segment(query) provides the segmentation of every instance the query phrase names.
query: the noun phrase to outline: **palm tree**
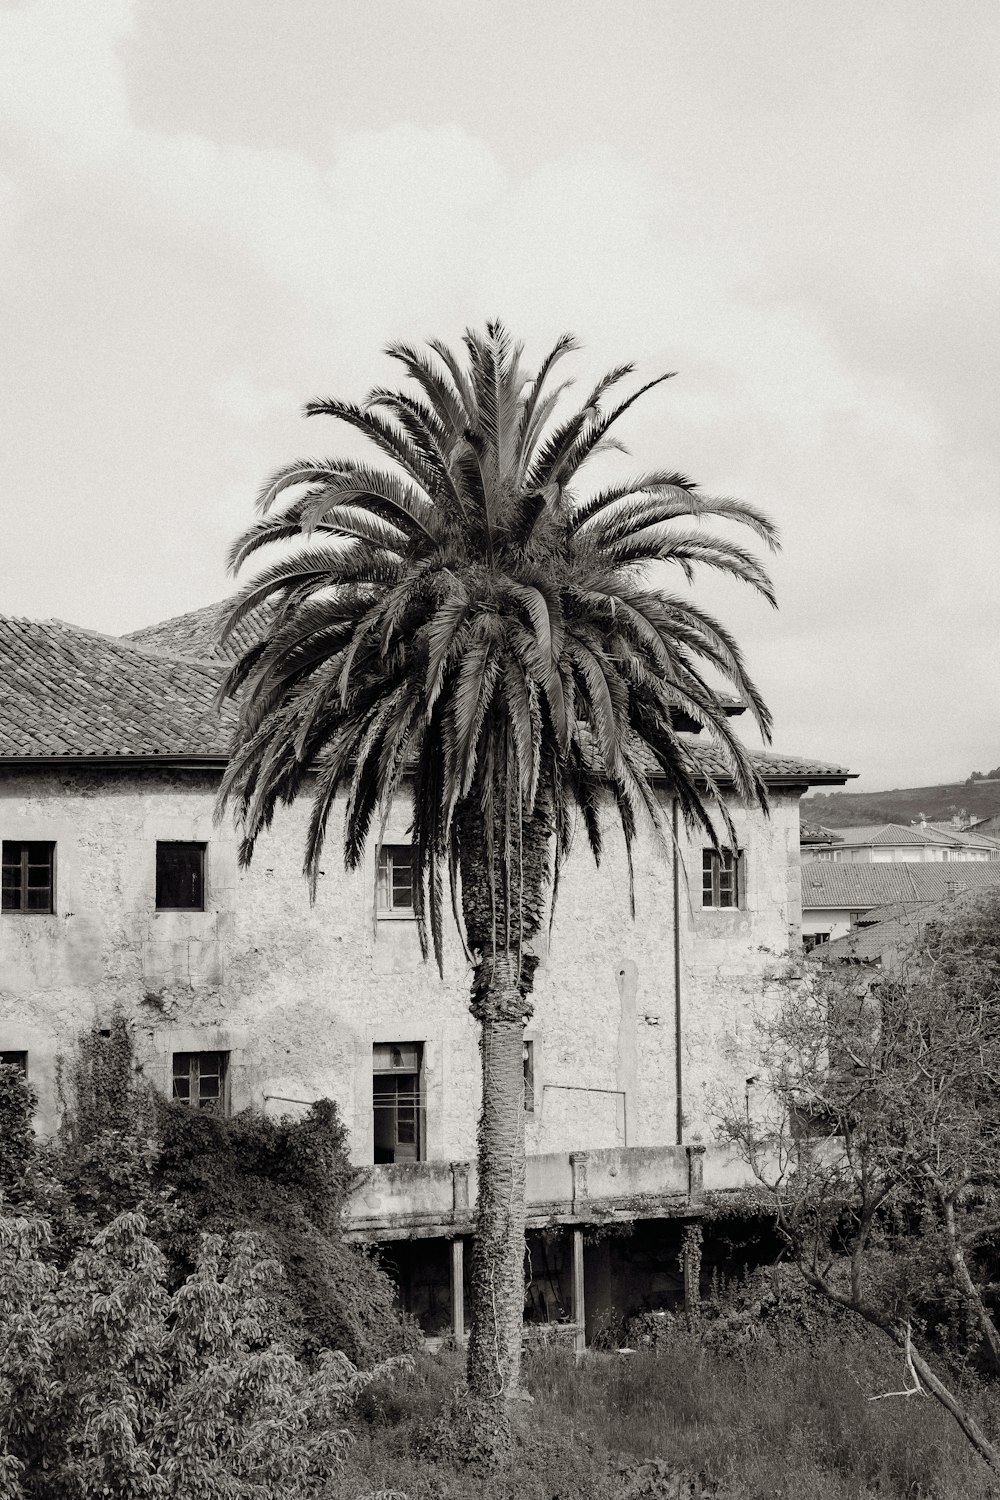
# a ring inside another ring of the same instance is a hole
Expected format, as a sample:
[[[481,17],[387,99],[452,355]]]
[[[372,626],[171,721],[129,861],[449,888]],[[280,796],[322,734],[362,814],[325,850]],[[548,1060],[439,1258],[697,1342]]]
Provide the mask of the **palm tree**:
[[[443,343],[387,348],[412,382],[409,390],[374,389],[361,406],[334,399],[309,402],[305,414],[331,416],[365,434],[383,462],[307,459],[284,467],[260,491],[259,518],[231,549],[234,572],[261,548],[297,541],[240,590],[229,613],[227,632],[249,617],[259,622],[258,639],[229,672],[223,694],[238,698],[238,725],[219,801],[235,807],[244,867],[278,805],[312,796],[304,867],[314,887],[331,810],[345,798],[345,865],[357,868],[369,837],[380,841],[390,806],[407,782],[412,789],[415,912],[422,951],[440,964],[448,898],[471,970],[471,1010],[480,1027],[482,1086],[468,1374],[473,1397],[490,1399],[517,1391],[524,1291],[523,1031],[531,1011],[536,939],[551,909],[577,813],[596,861],[602,855],[602,804],[609,798],[623,834],[631,879],[633,843],[642,823],[669,839],[668,806],[720,847],[711,811],[734,841],[723,795],[677,727],[693,719],[708,729],[738,796],[767,810],[765,790],[705,671],[733,685],[767,738],[770,716],[727,629],[684,595],[665,591],[653,577],[673,564],[689,582],[697,564],[736,577],[774,602],[767,575],[749,551],[700,528],[705,515],[743,524],[773,548],[776,530],[761,512],[735,499],[707,498],[682,474],[656,469],[582,495],[577,487],[586,463],[613,444],[607,434],[635,401],[667,375],[614,402],[610,396],[634,367],[610,370],[572,414],[559,415],[554,369],[577,345],[564,335],[530,378],[501,324],[464,336],[464,359]]]

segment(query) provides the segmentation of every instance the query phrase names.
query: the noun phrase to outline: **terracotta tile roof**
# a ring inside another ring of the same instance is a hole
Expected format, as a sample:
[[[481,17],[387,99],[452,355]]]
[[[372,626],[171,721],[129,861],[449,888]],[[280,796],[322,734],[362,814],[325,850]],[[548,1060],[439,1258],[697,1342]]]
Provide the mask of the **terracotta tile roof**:
[[[225,758],[233,713],[228,707],[220,718],[212,703],[227,660],[254,639],[260,620],[243,622],[233,648],[223,651],[217,639],[226,604],[219,604],[116,639],[55,621],[37,621],[0,617],[0,678],[7,695],[0,703],[0,759],[93,758]],[[752,757],[766,783],[777,786],[841,782],[851,774],[843,767],[771,752],[752,752]],[[728,778],[724,758],[715,746],[690,733],[679,736],[699,769],[725,783]]]
[[[936,825],[928,823],[923,825],[900,825],[888,823],[836,829],[842,843],[847,847],[965,847],[988,848],[996,841],[963,833],[946,825]]]
[[[145,650],[163,651],[170,655],[200,660],[234,660],[256,641],[269,613],[269,605],[261,606],[242,621],[223,647],[219,638],[231,601],[225,600],[125,634],[121,639]],[[717,696],[727,715],[733,717],[743,714],[746,709],[745,703],[733,695],[721,692]]]
[[[961,846],[980,848],[984,847],[991,848],[1000,847],[1000,840],[987,834],[981,834],[970,828],[962,829],[957,829],[946,823],[929,823],[925,826],[944,838],[949,842]]]
[[[833,831],[822,826],[805,821],[800,821],[800,843],[805,844],[827,846],[843,842],[840,836]]]
[[[846,768],[797,756],[768,751],[751,751],[751,757],[761,777],[768,785],[842,783],[855,774]],[[725,760],[720,750],[710,743],[688,735],[679,736],[705,772],[724,781],[728,779]]]
[[[954,910],[957,897],[950,900],[900,904],[887,908],[881,920],[857,927],[843,937],[824,944],[820,950],[823,959],[852,960],[859,962],[878,962],[892,950],[904,948],[918,937],[929,921],[938,921]],[[868,915],[873,916],[884,909],[875,907]]]
[[[900,862],[843,864],[816,861],[803,865],[801,872],[803,908],[830,908],[861,911],[891,903],[940,900],[949,896],[975,892],[1000,884],[1000,861],[948,863]]]
[[[840,828],[836,830],[842,841],[847,847],[864,846],[887,846],[922,847],[928,844],[936,844],[944,841],[932,835],[926,837],[918,830],[905,825],[882,824]]]
[[[0,760],[96,757],[217,758],[224,756],[232,716],[220,716],[212,704],[222,673],[221,667],[150,654],[112,638],[52,620],[38,621],[0,616],[0,680],[4,691],[0,706]]]
[[[235,660],[257,640],[262,620],[266,618],[266,609],[254,611],[238,625],[224,646],[220,642],[222,626],[231,604],[231,600],[224,600],[126,634],[119,639],[145,651],[157,651],[173,656],[201,660]]]

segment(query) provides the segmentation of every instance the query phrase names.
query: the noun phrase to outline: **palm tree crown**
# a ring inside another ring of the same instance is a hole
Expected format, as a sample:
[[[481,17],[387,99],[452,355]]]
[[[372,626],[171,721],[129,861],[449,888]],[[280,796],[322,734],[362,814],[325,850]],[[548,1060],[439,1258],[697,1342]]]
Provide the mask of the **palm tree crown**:
[[[407,392],[376,388],[360,406],[333,399],[309,402],[307,415],[330,415],[364,432],[383,462],[306,460],[283,467],[260,492],[260,519],[235,543],[230,560],[235,571],[262,546],[297,541],[237,594],[227,629],[269,602],[259,641],[233,666],[223,692],[239,697],[239,724],[221,800],[234,800],[243,830],[244,864],[278,804],[292,802],[308,780],[312,804],[305,863],[314,882],[329,817],[339,792],[346,796],[345,861],[355,868],[375,823],[382,828],[404,777],[412,778],[416,911],[423,950],[440,956],[446,890],[472,951],[497,942],[498,924],[530,937],[542,921],[539,880],[523,871],[525,825],[549,832],[556,883],[578,811],[595,857],[601,857],[600,799],[611,793],[629,854],[641,819],[662,828],[661,782],[686,819],[716,842],[711,810],[730,828],[722,795],[677,727],[692,719],[704,726],[721,752],[737,794],[766,808],[766,792],[748,754],[729,728],[724,703],[705,675],[720,674],[743,699],[766,738],[771,720],[730,633],[686,596],[660,588],[654,564],[674,564],[688,581],[699,563],[744,581],[774,603],[769,577],[747,549],[702,530],[705,515],[743,524],[773,548],[777,532],[763,513],[737,500],[705,497],[683,474],[656,470],[583,494],[578,486],[588,460],[614,444],[608,435],[619,418],[666,374],[617,401],[611,394],[633,371],[627,364],[609,372],[570,415],[560,415],[554,368],[577,344],[561,337],[532,378],[501,324],[464,335],[465,360],[439,341],[422,350],[396,343],[387,350],[411,378]],[[474,842],[490,887],[489,931],[470,932],[468,902],[458,898]]]

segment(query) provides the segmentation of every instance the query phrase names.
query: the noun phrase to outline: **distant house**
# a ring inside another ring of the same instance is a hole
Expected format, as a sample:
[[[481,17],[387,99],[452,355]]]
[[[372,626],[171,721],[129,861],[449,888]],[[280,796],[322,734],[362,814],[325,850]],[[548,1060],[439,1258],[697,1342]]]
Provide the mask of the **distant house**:
[[[946,919],[959,897],[938,901],[903,902],[893,906],[874,908],[862,915],[849,933],[825,944],[822,951],[825,958],[888,970],[894,969],[902,952],[918,937],[929,923]]]
[[[859,926],[876,922],[892,908],[928,902],[940,902],[1000,886],[1000,861],[966,862],[959,868],[939,862],[833,863],[814,861],[801,866],[803,945],[806,951],[846,936]]]
[[[975,831],[963,830],[951,825],[923,821],[917,824],[905,825],[889,823],[833,830],[818,830],[828,836],[826,843],[818,837],[802,843],[801,856],[804,862],[852,863],[935,863],[1000,861],[1000,839]]]
[[[986,836],[1000,840],[1000,811],[973,821],[968,825],[968,831],[979,836]]]
[[[805,859],[817,857],[819,851],[829,850],[842,842],[840,836],[831,830],[820,825],[802,821],[800,825],[800,843],[801,857]]]

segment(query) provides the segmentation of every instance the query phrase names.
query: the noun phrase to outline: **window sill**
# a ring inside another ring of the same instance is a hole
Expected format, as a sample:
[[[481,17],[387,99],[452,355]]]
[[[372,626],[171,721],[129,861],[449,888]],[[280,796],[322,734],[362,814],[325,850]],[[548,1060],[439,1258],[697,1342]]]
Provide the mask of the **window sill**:
[[[415,913],[411,910],[379,910],[376,914],[377,921],[382,922],[416,922]]]
[[[21,910],[10,908],[5,908],[0,914],[4,918],[12,917],[17,918],[23,917],[27,918],[52,917],[58,915],[54,910],[44,911]]]

